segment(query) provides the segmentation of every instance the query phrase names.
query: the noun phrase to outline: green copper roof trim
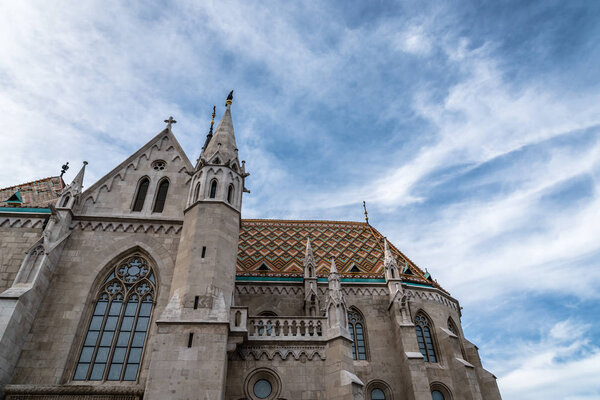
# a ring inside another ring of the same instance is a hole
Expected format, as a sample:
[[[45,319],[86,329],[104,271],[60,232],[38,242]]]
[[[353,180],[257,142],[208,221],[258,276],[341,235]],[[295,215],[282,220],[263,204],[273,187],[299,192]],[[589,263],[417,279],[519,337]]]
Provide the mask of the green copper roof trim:
[[[303,282],[304,278],[302,277],[280,277],[258,276],[236,276],[236,281],[254,281],[277,282],[275,281],[284,282]],[[374,283],[386,283],[385,279],[381,278],[341,278],[341,282],[354,282],[363,283],[367,282]],[[403,284],[411,286],[432,288],[433,285],[422,284],[406,282],[403,282]],[[324,283],[327,282],[327,278],[318,278],[318,282]]]
[[[49,208],[32,208],[10,207],[0,207],[0,212],[4,212],[23,213],[41,213],[50,214],[51,212]]]
[[[303,282],[304,278],[302,277],[267,277],[241,276],[236,276],[236,281],[272,281],[295,282]],[[364,282],[385,283],[385,279],[356,278],[341,278],[341,282]],[[318,278],[318,282],[324,283],[328,281],[327,278]]]

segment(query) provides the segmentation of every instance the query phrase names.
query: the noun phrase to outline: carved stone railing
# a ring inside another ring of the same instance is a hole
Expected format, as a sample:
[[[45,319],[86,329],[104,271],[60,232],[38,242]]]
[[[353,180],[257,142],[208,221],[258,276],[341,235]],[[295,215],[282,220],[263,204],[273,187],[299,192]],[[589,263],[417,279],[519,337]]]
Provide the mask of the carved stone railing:
[[[327,317],[283,317],[257,316],[247,318],[248,324],[248,339],[253,340],[266,341],[271,340],[284,341],[288,340],[299,341],[318,341],[324,339],[324,333],[326,329]]]

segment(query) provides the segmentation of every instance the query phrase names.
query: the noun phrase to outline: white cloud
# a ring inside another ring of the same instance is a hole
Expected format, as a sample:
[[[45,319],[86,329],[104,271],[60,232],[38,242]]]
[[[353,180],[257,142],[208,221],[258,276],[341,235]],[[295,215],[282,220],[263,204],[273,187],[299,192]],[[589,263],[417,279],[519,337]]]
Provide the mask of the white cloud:
[[[548,331],[544,331],[540,340],[536,341],[521,342],[514,346],[505,346],[498,350],[503,354],[502,361],[498,360],[491,365],[499,375],[499,383],[504,399],[524,400],[546,398],[571,400],[580,399],[597,399],[600,394],[600,348],[590,345],[587,338],[589,334],[589,326],[573,320],[565,320],[554,324]]]

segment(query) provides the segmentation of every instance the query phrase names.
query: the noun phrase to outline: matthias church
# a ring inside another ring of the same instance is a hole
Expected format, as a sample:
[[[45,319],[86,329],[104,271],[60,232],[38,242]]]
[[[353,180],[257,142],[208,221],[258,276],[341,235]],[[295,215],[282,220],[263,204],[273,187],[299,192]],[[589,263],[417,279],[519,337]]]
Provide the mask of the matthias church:
[[[233,96],[230,92],[222,118],[213,131],[215,112],[199,158],[193,165],[172,132],[174,120],[170,117],[164,129],[100,180],[84,188],[85,162],[71,183],[65,185],[61,175],[0,190],[0,397],[9,400],[243,400],[432,400],[500,400],[495,376],[483,368],[475,345],[462,335],[460,302],[367,222],[339,221],[243,219],[242,200],[248,191],[244,185],[252,164],[239,160],[232,116]]]

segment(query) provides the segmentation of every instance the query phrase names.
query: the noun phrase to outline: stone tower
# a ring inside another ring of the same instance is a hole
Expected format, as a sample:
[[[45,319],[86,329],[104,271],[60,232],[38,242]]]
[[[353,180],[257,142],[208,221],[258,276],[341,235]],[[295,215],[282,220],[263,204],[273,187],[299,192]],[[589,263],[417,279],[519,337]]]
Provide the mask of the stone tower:
[[[149,400],[197,398],[197,394],[203,393],[202,399],[224,399],[227,367],[227,348],[230,312],[235,284],[235,268],[241,217],[240,213],[246,173],[239,161],[231,115],[232,91],[227,98],[225,112],[213,136],[214,111],[210,130],[204,147],[195,167],[189,189],[187,205],[184,211],[183,227],[174,270],[169,303],[157,321],[158,331],[155,350],[151,362],[145,398]]]

